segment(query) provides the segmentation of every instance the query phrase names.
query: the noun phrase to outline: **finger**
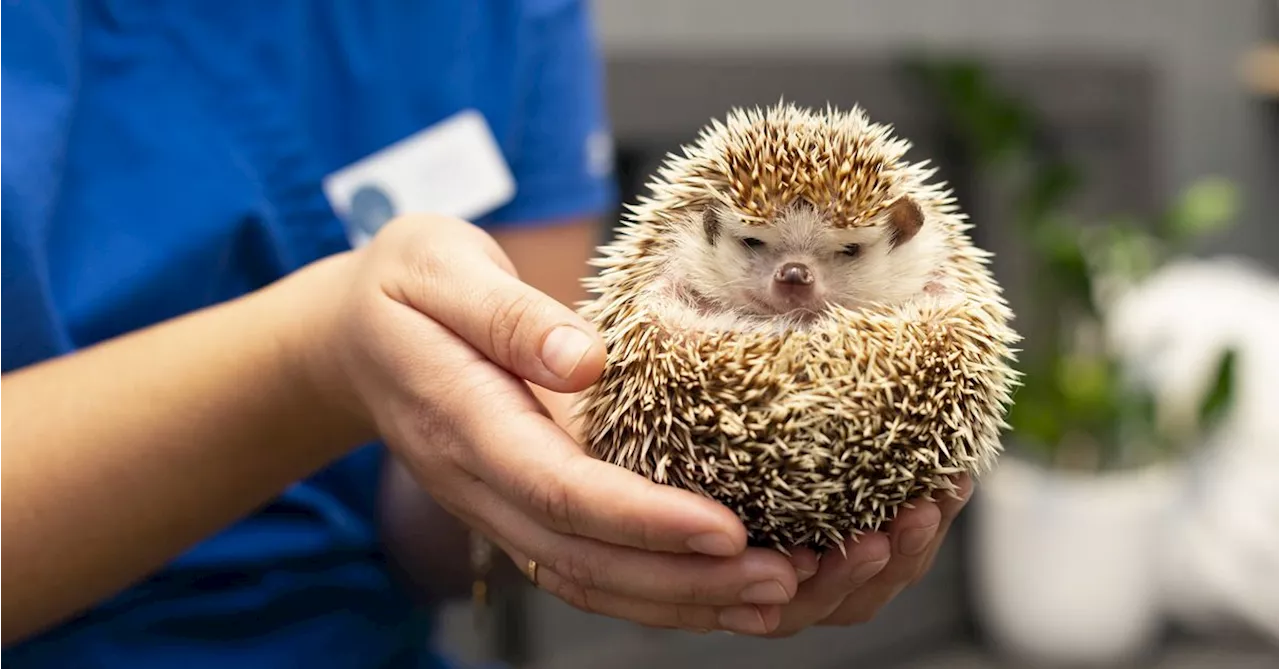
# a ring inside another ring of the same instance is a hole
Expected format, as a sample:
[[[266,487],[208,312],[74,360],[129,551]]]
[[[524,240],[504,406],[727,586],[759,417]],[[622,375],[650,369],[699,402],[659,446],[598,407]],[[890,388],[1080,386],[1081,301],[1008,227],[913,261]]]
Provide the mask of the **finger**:
[[[557,392],[575,392],[590,386],[602,372],[605,359],[605,345],[594,327],[567,306],[519,280],[496,261],[492,244],[476,244],[471,235],[450,237],[442,232],[418,235],[406,256],[406,269],[393,296],[451,330],[491,361],[521,378]]]
[[[891,524],[890,535],[892,546],[892,556],[881,572],[851,595],[820,622],[825,625],[844,625],[862,623],[872,620],[882,607],[890,601],[909,585],[924,563],[927,550],[936,533],[941,521],[941,514],[937,504],[926,501],[917,501],[909,508],[903,508]]]
[[[630,598],[598,590],[585,589],[568,579],[563,578],[553,570],[539,568],[537,572],[538,586],[556,597],[582,611],[632,621],[646,626],[703,631],[722,630],[744,634],[763,635],[775,629],[780,618],[780,607],[776,605],[743,605],[719,607],[706,605],[661,603]]]
[[[551,567],[538,563],[536,569],[528,570],[529,556],[496,533],[492,539],[532,580],[534,585],[581,611],[626,620],[650,627],[683,629],[697,631],[723,630],[744,634],[766,634],[777,626],[780,619],[780,608],[776,605],[756,605],[752,604],[721,606],[650,601],[586,586]]]
[[[845,599],[882,571],[890,559],[891,551],[889,536],[881,531],[846,540],[844,555],[837,548],[826,552],[820,558],[820,567],[815,575],[801,585],[791,603],[782,608],[782,618],[776,629],[767,636],[776,637],[789,636],[815,624],[835,611]]]
[[[596,540],[560,534],[543,527],[506,501],[482,482],[476,482],[466,494],[470,514],[482,518],[485,530],[501,538],[525,557],[533,557],[540,566],[581,590],[658,603],[715,605],[764,604],[783,604],[791,600],[798,586],[795,570],[785,557],[777,551],[755,548],[730,558],[685,554],[659,553],[602,543]]]
[[[474,449],[473,474],[487,482],[540,524],[565,534],[588,537],[607,543],[655,551],[684,553],[691,552],[724,557],[738,554],[746,548],[746,531],[740,519],[726,507],[700,495],[671,486],[658,484],[623,468],[589,457],[553,421],[542,416],[526,415],[519,420],[490,416],[490,408],[468,424]],[[460,406],[459,411],[477,412]]]
[[[927,552],[927,556],[921,568],[912,581],[912,586],[922,580],[932,569],[938,553],[945,540],[951,525],[968,502],[973,492],[973,483],[971,478],[967,474],[959,476],[954,482],[957,488],[953,491],[945,491],[935,494],[942,518],[938,531]]]

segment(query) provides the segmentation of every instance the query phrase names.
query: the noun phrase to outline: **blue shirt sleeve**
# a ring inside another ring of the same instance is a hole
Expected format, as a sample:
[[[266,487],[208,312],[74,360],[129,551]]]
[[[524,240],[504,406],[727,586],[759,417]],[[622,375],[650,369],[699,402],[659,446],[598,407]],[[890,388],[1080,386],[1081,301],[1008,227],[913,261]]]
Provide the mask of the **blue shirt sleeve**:
[[[537,17],[529,34],[532,41],[527,83],[524,92],[519,150],[512,156],[510,166],[518,186],[514,199],[488,217],[487,225],[538,224],[584,216],[599,216],[614,209],[617,190],[614,173],[612,138],[603,97],[603,67],[588,8],[581,2],[559,2]]]

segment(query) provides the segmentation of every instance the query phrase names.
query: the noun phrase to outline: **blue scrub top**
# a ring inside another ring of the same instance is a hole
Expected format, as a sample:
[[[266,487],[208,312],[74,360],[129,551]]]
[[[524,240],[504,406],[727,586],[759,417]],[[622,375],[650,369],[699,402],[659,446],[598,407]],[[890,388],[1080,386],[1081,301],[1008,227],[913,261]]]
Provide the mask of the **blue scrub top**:
[[[477,109],[486,117],[518,183],[515,199],[476,223],[487,226],[516,225],[610,211],[616,194],[610,173],[601,169],[600,142],[608,139],[597,55],[585,7],[570,1],[403,0],[328,2],[308,0],[169,2],[31,0],[6,3],[3,9],[2,265],[3,371],[9,371],[251,291],[321,256],[349,248],[346,233],[321,190],[321,177],[466,108]],[[393,583],[374,530],[374,499],[380,449],[375,443],[294,486],[264,509],[200,544],[150,578],[60,627],[3,652],[9,667],[273,667],[442,667],[428,647],[429,620]]]

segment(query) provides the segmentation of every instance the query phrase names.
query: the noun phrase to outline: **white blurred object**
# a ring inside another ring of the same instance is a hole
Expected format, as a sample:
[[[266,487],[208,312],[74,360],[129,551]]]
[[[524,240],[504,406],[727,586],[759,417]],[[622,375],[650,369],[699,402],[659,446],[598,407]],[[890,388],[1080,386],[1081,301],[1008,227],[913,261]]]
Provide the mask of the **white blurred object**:
[[[1108,314],[1108,343],[1130,361],[1150,386],[1161,389],[1161,407],[1173,413],[1194,412],[1225,348],[1237,348],[1235,401],[1223,427],[1186,466],[1185,486],[1172,500],[1160,546],[1163,591],[1169,612],[1186,624],[1205,630],[1239,620],[1275,637],[1280,637],[1278,589],[1280,518],[1277,501],[1280,490],[1280,374],[1280,292],[1275,275],[1231,258],[1174,262],[1121,297]]]
[[[1175,492],[1173,471],[1161,466],[1087,474],[1046,469],[1009,456],[981,482],[974,500],[975,604],[988,639],[1020,666],[1131,666],[1150,653],[1159,640],[1163,618],[1159,578],[1151,567],[1155,560],[1159,519]]]

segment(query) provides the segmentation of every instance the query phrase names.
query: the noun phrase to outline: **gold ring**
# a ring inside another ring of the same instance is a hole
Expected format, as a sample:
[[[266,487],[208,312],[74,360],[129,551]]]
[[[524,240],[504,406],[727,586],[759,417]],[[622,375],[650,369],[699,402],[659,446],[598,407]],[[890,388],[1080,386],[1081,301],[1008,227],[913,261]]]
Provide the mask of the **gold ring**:
[[[526,573],[531,582],[536,586],[537,582],[538,564],[534,559],[530,558],[528,561],[526,568]]]

